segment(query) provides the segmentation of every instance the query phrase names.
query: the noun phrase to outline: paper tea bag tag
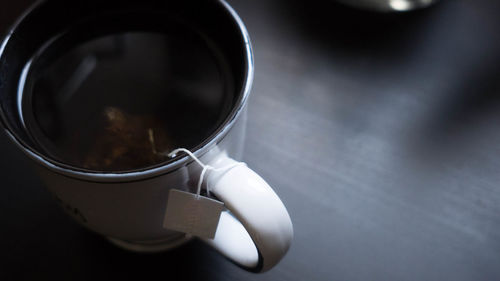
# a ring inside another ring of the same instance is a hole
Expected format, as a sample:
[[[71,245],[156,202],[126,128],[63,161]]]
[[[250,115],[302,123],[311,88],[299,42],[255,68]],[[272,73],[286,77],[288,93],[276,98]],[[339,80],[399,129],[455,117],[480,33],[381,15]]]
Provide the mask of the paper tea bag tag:
[[[224,203],[200,195],[204,177],[207,171],[218,172],[223,172],[244,164],[240,162],[231,164],[225,167],[215,168],[209,165],[202,163],[190,150],[183,148],[177,148],[168,154],[169,157],[176,157],[177,153],[182,152],[186,153],[202,167],[202,170],[198,181],[196,194],[173,189],[170,190],[163,226],[165,228],[190,234],[204,238],[213,239],[215,236],[221,213],[224,207]],[[206,186],[207,196],[210,196],[209,184],[207,181]]]
[[[186,233],[203,238],[214,239],[221,213],[224,207],[224,203],[216,200],[199,195],[174,189],[170,189],[163,226],[168,229]]]

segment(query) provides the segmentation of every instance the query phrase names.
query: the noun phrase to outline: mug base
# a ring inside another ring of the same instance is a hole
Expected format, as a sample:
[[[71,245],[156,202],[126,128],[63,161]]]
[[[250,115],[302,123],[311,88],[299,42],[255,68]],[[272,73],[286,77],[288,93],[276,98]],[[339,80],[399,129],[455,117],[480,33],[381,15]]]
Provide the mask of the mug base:
[[[106,237],[111,243],[123,249],[134,252],[147,253],[155,253],[169,250],[175,248],[184,244],[192,239],[193,237],[189,235],[185,234],[181,234],[167,239],[156,240],[142,241],[128,241],[110,237]]]

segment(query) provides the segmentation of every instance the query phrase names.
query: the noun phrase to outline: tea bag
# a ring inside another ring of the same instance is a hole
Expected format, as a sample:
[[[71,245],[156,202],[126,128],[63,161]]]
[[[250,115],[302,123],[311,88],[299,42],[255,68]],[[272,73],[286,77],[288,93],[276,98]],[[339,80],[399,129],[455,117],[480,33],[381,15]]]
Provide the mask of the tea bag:
[[[104,126],[101,133],[97,137],[94,144],[89,150],[84,160],[83,167],[94,170],[117,171],[121,171],[135,169],[150,166],[166,160],[166,156],[158,151],[167,151],[171,149],[172,143],[161,121],[153,116],[147,115],[132,114],[116,107],[106,107],[103,112]]]

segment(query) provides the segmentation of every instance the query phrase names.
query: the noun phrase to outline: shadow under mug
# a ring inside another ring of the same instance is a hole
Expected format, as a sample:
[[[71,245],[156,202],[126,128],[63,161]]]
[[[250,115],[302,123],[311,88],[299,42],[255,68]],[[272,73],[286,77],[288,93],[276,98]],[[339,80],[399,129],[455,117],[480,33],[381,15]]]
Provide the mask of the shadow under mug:
[[[91,172],[67,165],[43,153],[30,138],[23,124],[19,107],[19,81],[26,64],[39,48],[69,26],[83,26],[97,35],[101,32],[109,32],[117,27],[121,29],[152,28],[162,31],[166,18],[174,18],[184,22],[197,29],[220,49],[227,60],[234,77],[234,102],[226,119],[212,134],[192,150],[201,161],[214,167],[224,167],[235,162],[241,155],[245,135],[246,107],[253,78],[253,62],[251,46],[246,29],[234,10],[225,1],[200,1],[195,4],[185,1],[141,1],[137,0],[79,1],[50,0],[37,2],[12,26],[0,47],[0,116],[7,136],[35,163],[36,170],[48,188],[73,218],[89,229],[107,237],[113,243],[129,250],[146,252],[165,250],[183,244],[192,236],[163,228],[163,221],[170,189],[178,189],[192,192],[202,169],[188,156],[179,156],[161,165],[129,172]],[[225,204],[226,210],[222,213],[214,239],[202,239],[234,262],[249,271],[260,272],[267,271],[279,262],[288,250],[293,236],[292,223],[284,205],[267,183],[253,171],[243,164],[223,172],[210,172],[206,181],[211,183],[211,192]]]

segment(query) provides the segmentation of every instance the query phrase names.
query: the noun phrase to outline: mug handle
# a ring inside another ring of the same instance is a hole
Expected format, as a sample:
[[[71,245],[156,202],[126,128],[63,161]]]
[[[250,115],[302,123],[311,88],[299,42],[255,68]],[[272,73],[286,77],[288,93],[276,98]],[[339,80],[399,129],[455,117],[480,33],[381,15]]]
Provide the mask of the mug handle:
[[[229,212],[222,213],[214,239],[202,239],[208,244],[237,264],[250,271],[257,272],[263,272],[269,270],[279,262],[289,249],[293,235],[293,226],[289,215],[283,203],[269,185],[256,173],[245,165],[238,165],[225,171],[211,171],[207,177],[207,181],[210,185],[210,190],[219,200],[223,201]],[[213,168],[224,167],[239,163],[223,154],[210,164]]]

